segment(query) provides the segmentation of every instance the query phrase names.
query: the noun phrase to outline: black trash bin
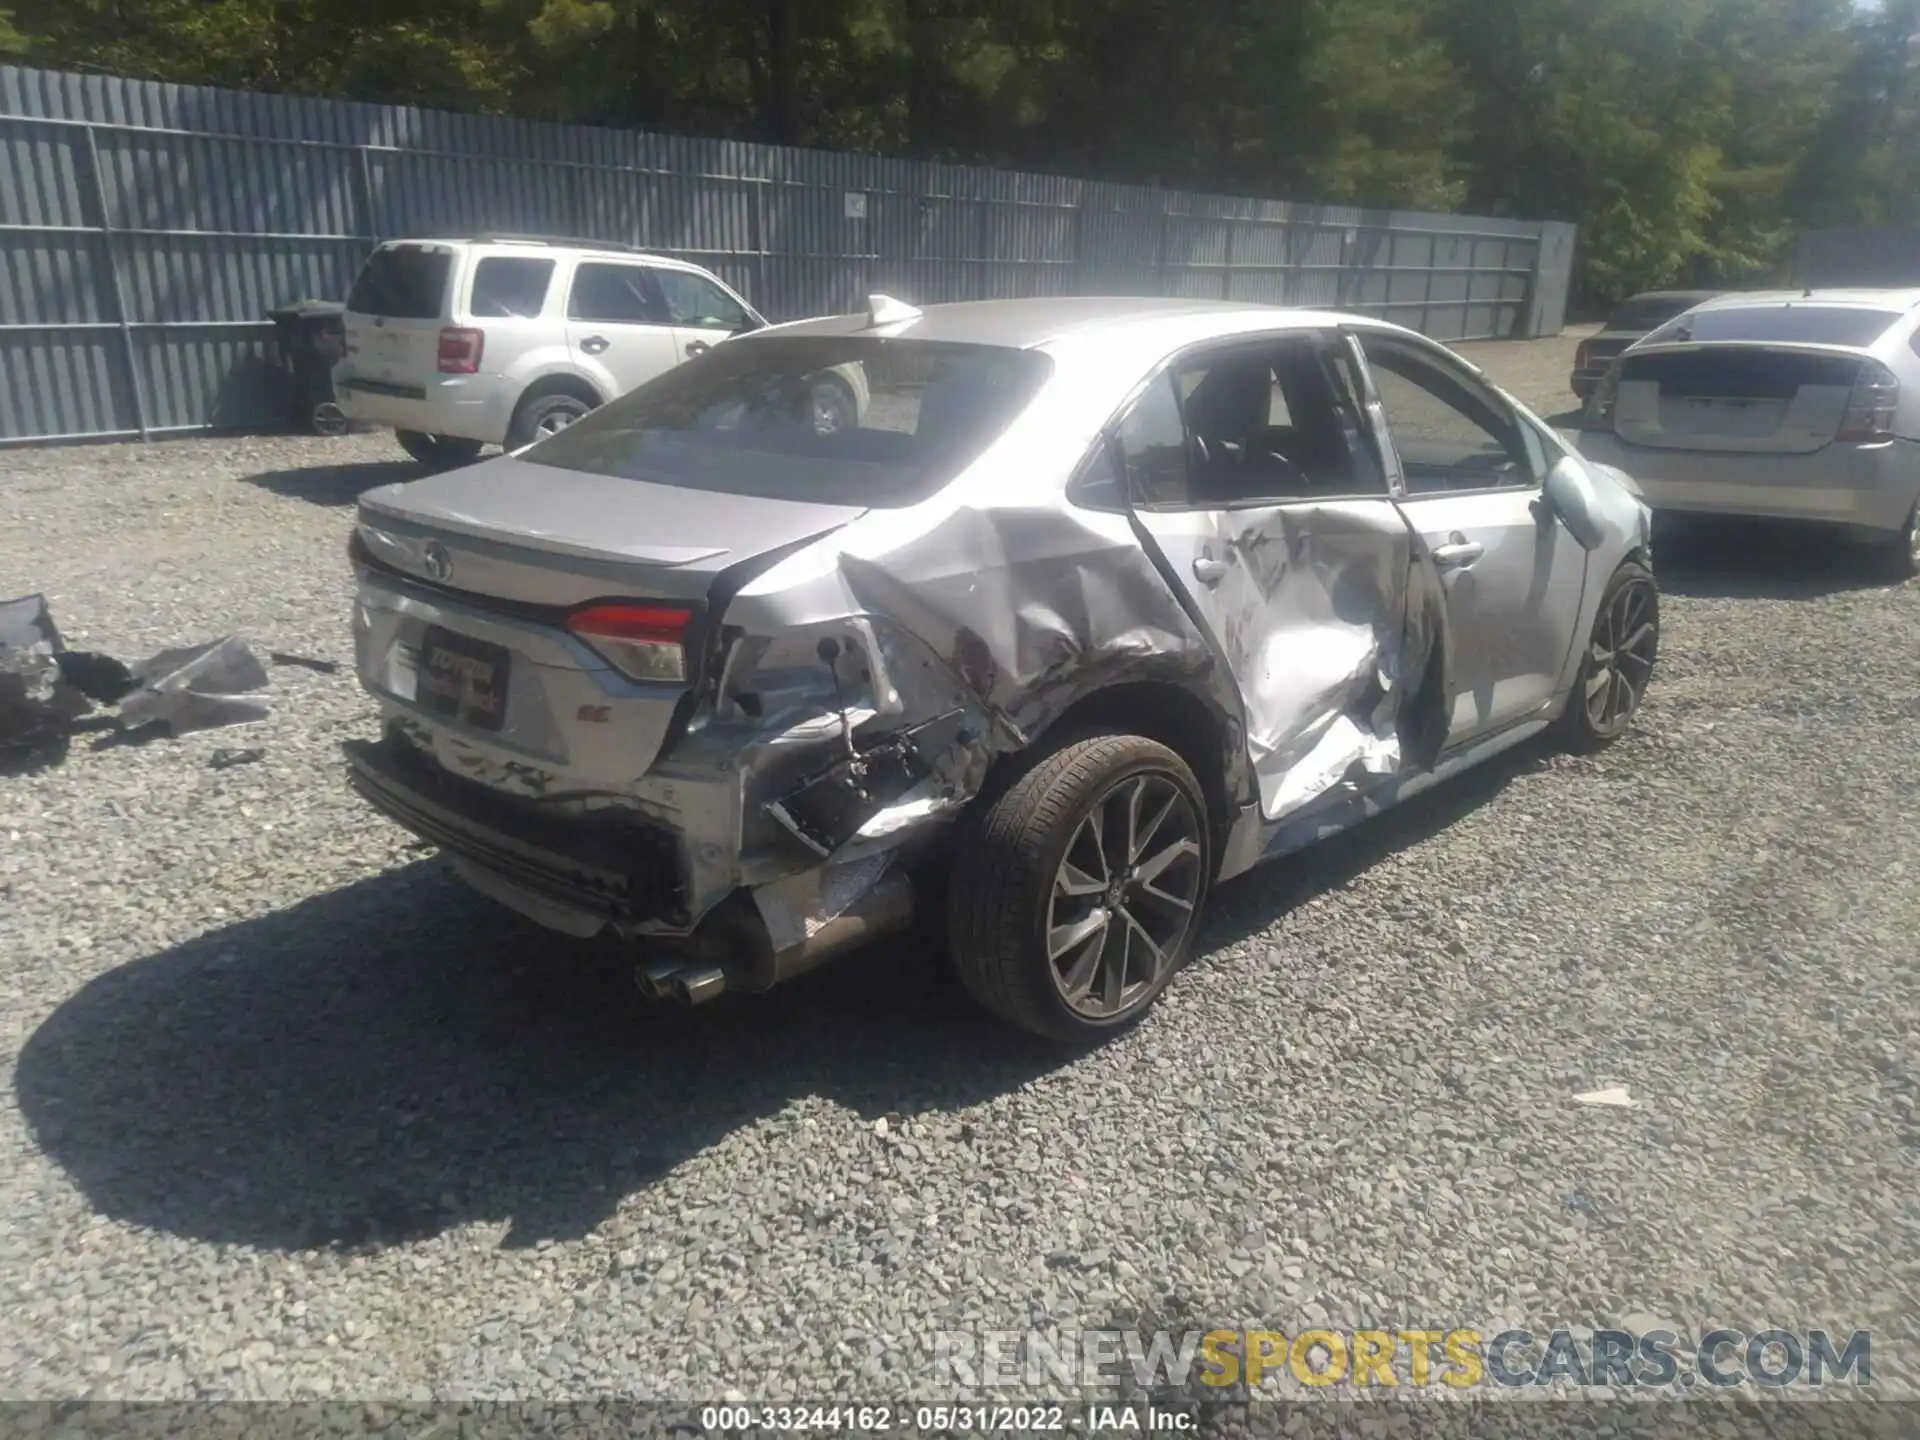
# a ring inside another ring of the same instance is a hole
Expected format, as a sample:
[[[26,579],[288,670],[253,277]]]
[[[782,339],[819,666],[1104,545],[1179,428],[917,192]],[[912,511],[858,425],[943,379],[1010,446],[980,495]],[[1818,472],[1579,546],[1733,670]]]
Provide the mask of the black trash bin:
[[[330,436],[345,434],[349,424],[338,405],[331,372],[344,350],[343,304],[309,300],[275,309],[269,314],[276,327],[280,352],[292,375],[295,423],[315,434]]]

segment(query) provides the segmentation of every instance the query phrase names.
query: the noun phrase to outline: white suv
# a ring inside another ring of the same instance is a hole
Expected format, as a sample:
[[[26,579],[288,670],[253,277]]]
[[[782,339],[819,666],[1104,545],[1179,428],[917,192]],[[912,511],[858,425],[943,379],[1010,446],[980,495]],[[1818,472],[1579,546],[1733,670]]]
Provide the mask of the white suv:
[[[486,443],[519,449],[731,336],[764,327],[768,322],[717,277],[694,265],[609,244],[489,234],[467,239],[392,241],[379,246],[367,260],[347,301],[344,354],[334,373],[340,406],[351,420],[394,427],[400,444],[420,462],[440,468],[472,460]],[[858,411],[860,396],[823,393],[815,407],[845,405],[848,420]]]

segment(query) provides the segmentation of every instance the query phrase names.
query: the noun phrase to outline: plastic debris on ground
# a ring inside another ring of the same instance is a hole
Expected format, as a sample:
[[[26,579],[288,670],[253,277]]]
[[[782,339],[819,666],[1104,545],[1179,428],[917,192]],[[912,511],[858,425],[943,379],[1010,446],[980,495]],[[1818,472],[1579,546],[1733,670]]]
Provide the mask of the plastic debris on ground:
[[[268,675],[258,659],[238,637],[229,637],[205,645],[168,650],[130,668],[140,687],[120,703],[120,718],[129,728],[164,722],[173,735],[264,720],[269,710]]]
[[[80,722],[96,704],[118,707],[118,714],[104,721],[123,734],[164,732],[171,735],[257,722],[270,712],[268,672],[242,639],[232,636],[199,645],[166,650],[132,666],[102,653],[67,649],[43,595],[35,594],[0,603],[0,760],[12,766],[53,761],[63,757],[75,729],[100,727],[101,721]]]

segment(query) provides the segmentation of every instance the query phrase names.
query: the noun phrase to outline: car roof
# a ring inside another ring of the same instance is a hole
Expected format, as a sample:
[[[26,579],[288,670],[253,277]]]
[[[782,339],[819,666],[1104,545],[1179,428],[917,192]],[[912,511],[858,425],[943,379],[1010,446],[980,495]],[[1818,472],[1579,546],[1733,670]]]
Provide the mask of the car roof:
[[[1161,328],[1168,322],[1214,318],[1226,323],[1227,330],[1243,328],[1254,319],[1276,328],[1354,324],[1378,326],[1380,322],[1327,310],[1294,309],[1240,302],[1161,297],[1113,297],[1085,296],[976,301],[926,305],[914,318],[877,327],[882,335],[933,341],[1033,349],[1092,331],[1136,327]],[[773,327],[760,335],[841,336],[859,334],[872,328],[868,312],[822,317]]]
[[[601,259],[646,264],[710,274],[704,267],[667,255],[606,242],[526,236],[481,235],[444,237],[401,237],[382,242],[381,248],[404,245],[455,247],[481,247],[511,251],[563,252]]]
[[[1688,301],[1696,304],[1722,295],[1724,292],[1713,290],[1658,290],[1638,293],[1621,302],[1622,306],[1654,301]]]
[[[1792,290],[1726,293],[1699,306],[1701,310],[1727,310],[1747,308],[1769,308],[1788,304],[1830,307],[1853,307],[1902,313],[1920,307],[1920,289],[1835,288],[1823,290]]]

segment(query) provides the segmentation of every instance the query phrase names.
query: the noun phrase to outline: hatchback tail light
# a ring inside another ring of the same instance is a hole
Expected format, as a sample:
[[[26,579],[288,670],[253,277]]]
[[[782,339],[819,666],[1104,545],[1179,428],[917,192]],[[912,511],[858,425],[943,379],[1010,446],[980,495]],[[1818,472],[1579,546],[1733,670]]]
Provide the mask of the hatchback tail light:
[[[1622,364],[1616,361],[1607,366],[1590,398],[1582,418],[1581,429],[1586,432],[1602,432],[1611,430],[1614,424]]]
[[[473,374],[478,372],[484,351],[485,331],[472,328],[448,327],[441,330],[438,342],[438,372],[450,374]]]
[[[682,608],[644,604],[597,604],[575,612],[566,621],[567,628],[627,677],[640,681],[677,682],[686,680],[686,634],[692,612]]]
[[[1879,361],[1868,360],[1862,363],[1838,435],[1839,440],[1855,442],[1878,442],[1894,439],[1894,422],[1899,403],[1901,386],[1896,374]]]

